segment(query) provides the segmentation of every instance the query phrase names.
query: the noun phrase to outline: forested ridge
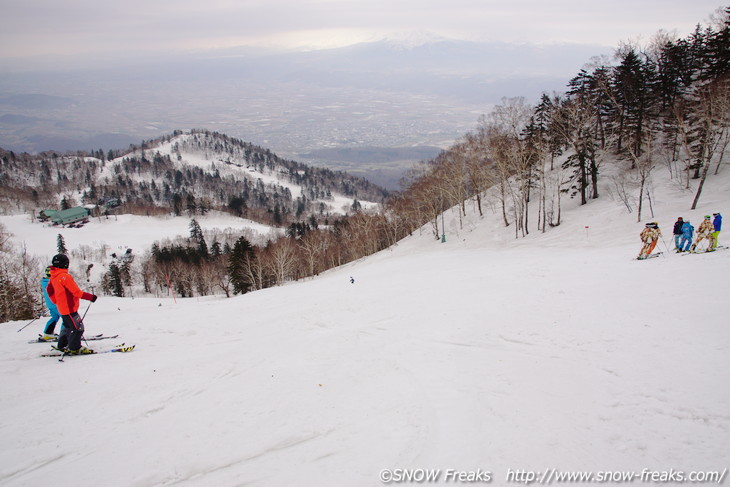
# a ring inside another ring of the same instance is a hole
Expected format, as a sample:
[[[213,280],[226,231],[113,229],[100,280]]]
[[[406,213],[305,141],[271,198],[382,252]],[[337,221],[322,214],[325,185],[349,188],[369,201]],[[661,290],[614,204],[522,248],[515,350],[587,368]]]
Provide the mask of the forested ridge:
[[[5,207],[5,212],[26,211],[57,207],[61,198],[65,199],[65,204],[96,204],[113,199],[121,204],[117,212],[147,215],[170,213],[196,215],[212,210],[224,211],[275,226],[286,225],[314,215],[321,222],[328,217],[327,203],[337,194],[356,200],[382,202],[387,195],[386,191],[361,178],[324,168],[316,168],[282,158],[268,150],[219,133],[194,129],[188,134],[178,132],[131,147],[127,150],[80,152],[72,154],[45,153],[34,155],[0,150],[3,171],[0,177],[0,201]],[[205,167],[185,162],[188,155],[200,157],[210,162]],[[264,182],[258,175],[275,174],[275,181]],[[171,154],[160,151],[159,146],[172,143]],[[301,194],[293,194],[287,183],[301,187]]]

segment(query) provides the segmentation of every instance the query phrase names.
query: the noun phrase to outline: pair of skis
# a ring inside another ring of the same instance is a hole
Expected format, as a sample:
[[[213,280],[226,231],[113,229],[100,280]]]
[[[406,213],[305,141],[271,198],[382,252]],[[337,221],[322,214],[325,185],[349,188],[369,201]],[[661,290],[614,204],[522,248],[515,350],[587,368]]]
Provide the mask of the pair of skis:
[[[724,246],[717,246],[714,250],[710,251],[706,250],[702,251],[697,251],[675,252],[681,254],[682,256],[691,255],[702,254],[715,251],[728,249],[730,247]],[[646,260],[658,257],[664,254],[662,252],[658,252],[649,255],[644,258],[637,258],[634,260]]]
[[[643,258],[638,257],[634,260],[646,260],[658,257],[662,255],[664,253],[662,252],[658,252],[649,255]]]
[[[100,334],[87,337],[83,337],[87,341],[95,341],[109,339],[113,339],[118,338],[119,335],[107,336],[102,335],[104,334]],[[54,338],[49,340],[43,339],[40,333],[37,338],[28,342],[29,343],[53,343],[58,341],[58,336],[55,334]]]
[[[62,363],[64,358],[68,356],[91,355],[95,355],[105,353],[124,353],[133,351],[135,349],[135,345],[127,346],[123,343],[112,348],[100,351],[96,351],[90,350],[85,353],[80,354],[71,352],[67,350],[57,348],[55,345],[51,345],[52,351],[48,353],[41,354],[42,357],[57,357]],[[119,335],[105,336],[104,333],[87,337],[83,337],[84,341],[95,341],[118,338]],[[42,334],[39,334],[37,338],[28,343],[47,343],[52,344],[58,342],[58,336],[56,335],[50,339],[44,339]]]
[[[135,349],[135,345],[127,346],[123,343],[111,349],[104,350],[100,351],[91,351],[91,353],[76,354],[68,352],[67,350],[60,349],[52,345],[53,352],[49,353],[45,353],[40,356],[44,357],[57,357],[59,361],[63,362],[65,357],[73,356],[71,357],[80,356],[95,355],[107,353],[125,353],[133,351]]]
[[[728,248],[727,246],[719,246],[712,250],[696,251],[692,251],[682,252],[683,256],[687,255],[702,254],[716,251],[729,249]]]

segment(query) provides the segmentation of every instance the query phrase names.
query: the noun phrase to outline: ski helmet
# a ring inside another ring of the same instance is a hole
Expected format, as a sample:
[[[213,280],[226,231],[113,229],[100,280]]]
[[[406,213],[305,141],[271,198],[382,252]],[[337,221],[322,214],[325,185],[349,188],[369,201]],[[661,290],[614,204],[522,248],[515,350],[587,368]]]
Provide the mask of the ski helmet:
[[[63,254],[58,254],[53,257],[52,262],[52,266],[57,268],[68,269],[69,265],[69,260],[67,256]]]
[[[712,217],[709,215],[705,215],[704,219],[705,217],[705,219],[709,219]]]

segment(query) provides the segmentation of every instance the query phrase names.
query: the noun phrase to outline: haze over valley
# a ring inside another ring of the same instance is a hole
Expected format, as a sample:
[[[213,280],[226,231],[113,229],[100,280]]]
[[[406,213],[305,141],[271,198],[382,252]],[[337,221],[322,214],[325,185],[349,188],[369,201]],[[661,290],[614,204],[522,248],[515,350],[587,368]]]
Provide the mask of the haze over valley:
[[[474,127],[479,117],[506,96],[523,96],[535,101],[543,91],[562,90],[567,80],[595,55],[611,53],[603,46],[562,46],[542,47],[440,40],[414,46],[386,41],[320,51],[298,52],[236,50],[171,58],[141,58],[128,65],[89,67],[50,71],[23,71],[19,65],[14,73],[0,74],[0,148],[31,152],[121,148],[180,129],[201,128],[217,131],[273,149],[275,153],[310,164],[344,170],[394,189],[404,169],[433,156]]]

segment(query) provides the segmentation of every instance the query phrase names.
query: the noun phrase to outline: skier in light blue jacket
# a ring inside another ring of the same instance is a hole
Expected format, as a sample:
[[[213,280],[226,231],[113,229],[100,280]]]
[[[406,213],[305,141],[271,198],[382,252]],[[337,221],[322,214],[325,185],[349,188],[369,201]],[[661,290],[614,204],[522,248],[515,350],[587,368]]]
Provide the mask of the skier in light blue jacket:
[[[50,279],[50,266],[45,267],[45,275],[41,282],[45,303],[50,313],[50,317],[44,328],[44,333],[40,335],[39,340],[46,341],[56,340],[56,336],[54,335],[55,327],[61,316],[55,304],[50,299],[46,290]]]
[[[677,252],[685,252],[689,251],[693,240],[694,228],[688,220],[683,223],[682,228],[682,239],[679,246]]]

